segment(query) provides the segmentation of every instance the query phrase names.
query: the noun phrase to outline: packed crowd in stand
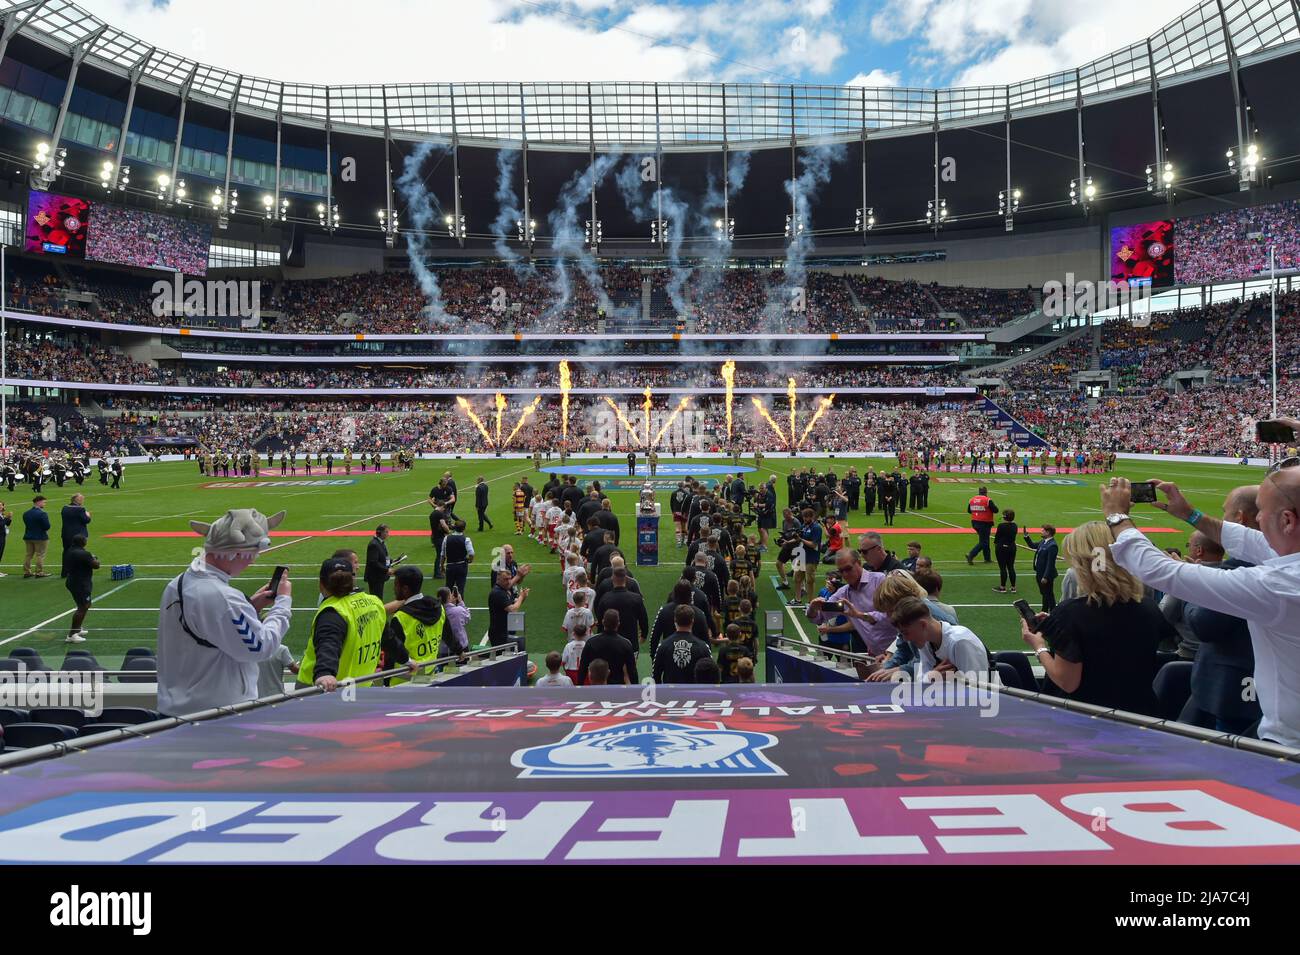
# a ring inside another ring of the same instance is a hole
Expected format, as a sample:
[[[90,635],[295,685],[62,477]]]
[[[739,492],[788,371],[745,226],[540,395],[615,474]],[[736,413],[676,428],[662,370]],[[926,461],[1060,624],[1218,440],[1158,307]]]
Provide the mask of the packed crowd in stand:
[[[260,331],[312,334],[362,332],[377,334],[423,334],[431,331],[580,333],[594,331],[602,320],[609,326],[643,326],[642,285],[649,282],[651,301],[661,303],[648,318],[652,325],[706,332],[820,332],[865,330],[872,319],[880,330],[951,331],[961,326],[955,319],[938,320],[936,297],[940,286],[809,269],[801,287],[793,289],[779,269],[721,269],[709,266],[691,269],[680,288],[684,314],[668,300],[668,285],[675,280],[667,269],[604,266],[597,271],[599,287],[570,264],[561,280],[557,267],[442,267],[431,270],[431,282],[422,283],[411,271],[372,272],[317,279],[261,281],[259,291]],[[155,315],[153,285],[158,278],[64,269],[57,274],[39,262],[17,258],[8,280],[11,308],[116,323],[152,326],[228,326],[239,323],[200,316]],[[985,326],[1017,317],[1023,304],[1015,290],[959,289],[954,312],[965,303]]]
[[[936,283],[928,288],[942,311],[958,312],[966,319],[968,327],[979,328],[1002,324],[1032,312],[1034,308],[1034,298],[1029,289],[995,289],[940,285]]]
[[[1175,241],[1175,280],[1177,284],[1208,284],[1263,276],[1268,273],[1270,248],[1275,250],[1275,269],[1285,271],[1300,268],[1300,201],[1289,199],[1275,203],[1181,219],[1177,221]]]

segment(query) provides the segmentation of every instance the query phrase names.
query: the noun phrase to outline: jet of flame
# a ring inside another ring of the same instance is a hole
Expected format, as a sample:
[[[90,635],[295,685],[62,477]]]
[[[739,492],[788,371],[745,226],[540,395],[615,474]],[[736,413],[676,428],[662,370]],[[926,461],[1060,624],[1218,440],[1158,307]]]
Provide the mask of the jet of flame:
[[[794,377],[789,377],[787,393],[790,407],[789,413],[790,433],[790,439],[792,443],[796,432],[796,382]]]
[[[677,407],[667,419],[656,435],[654,441],[654,445],[657,446],[669,429],[676,417],[686,408],[691,398],[687,396],[681,399]]]
[[[727,434],[728,444],[731,440],[733,432],[733,396],[735,369],[735,360],[729,360],[721,367],[721,375],[724,380],[726,388],[726,412]]]
[[[648,385],[644,391],[644,398],[645,428],[646,432],[645,437],[645,442],[648,448],[650,446],[651,416],[651,410],[652,406],[651,397],[651,390]]]
[[[755,408],[760,414],[764,420],[768,423],[783,443],[790,443],[787,438],[773,419],[767,409],[757,396],[751,396],[751,400]]]
[[[615,412],[619,421],[626,430],[631,438],[635,439],[637,436],[637,430],[627,417],[623,410],[617,405],[613,399],[608,396],[603,396],[605,401]]]
[[[496,415],[495,420],[495,441],[499,446],[501,441],[502,421],[503,414],[507,406],[507,401],[506,396],[502,393],[495,393],[495,400]]]
[[[801,446],[813,429],[817,422],[830,407],[835,397],[835,393],[821,399],[817,410],[809,422],[799,440],[799,445]]]
[[[569,398],[572,382],[569,365],[565,359],[559,362],[559,375],[562,401],[561,406],[561,417],[563,444],[567,450],[569,406]]]
[[[530,405],[524,408],[518,421],[514,428],[509,434],[505,441],[506,446],[510,443],[535,411],[536,411],[542,399],[542,395],[538,395]]]
[[[488,445],[492,445],[493,441],[487,429],[479,417],[474,411],[467,400],[463,397],[458,396],[456,400],[459,406],[476,426],[484,438]]]

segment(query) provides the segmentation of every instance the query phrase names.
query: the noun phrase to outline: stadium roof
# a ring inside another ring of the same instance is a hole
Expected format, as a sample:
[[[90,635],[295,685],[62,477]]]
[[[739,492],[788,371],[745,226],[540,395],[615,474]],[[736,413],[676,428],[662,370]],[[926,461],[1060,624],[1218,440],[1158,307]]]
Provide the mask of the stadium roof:
[[[1057,108],[1226,69],[1231,60],[1267,59],[1291,50],[1300,40],[1300,4],[1295,0],[1206,0],[1144,40],[1075,68],[1006,85],[944,89],[848,87],[746,83],[624,82],[499,82],[324,86],[245,76],[157,48],[110,25],[68,0],[0,0],[7,35],[16,21],[21,34],[69,54],[85,45],[87,61],[124,76],[138,69],[147,85],[247,111],[296,118],[309,124],[424,137],[501,142],[643,145],[742,144],[843,139],[873,133],[951,125]]]

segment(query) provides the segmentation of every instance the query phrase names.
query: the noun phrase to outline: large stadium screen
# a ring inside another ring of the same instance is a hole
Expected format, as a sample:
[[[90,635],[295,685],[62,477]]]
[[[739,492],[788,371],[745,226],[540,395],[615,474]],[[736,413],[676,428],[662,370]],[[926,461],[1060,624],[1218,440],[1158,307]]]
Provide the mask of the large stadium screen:
[[[1111,228],[1111,276],[1113,281],[1125,282],[1131,286],[1169,287],[1174,283],[1174,224],[1172,220],[1159,220]]]
[[[86,257],[90,260],[144,268],[158,269],[200,276],[206,274],[212,227],[122,206],[99,205],[86,241]]]
[[[25,251],[83,258],[86,252],[87,232],[91,204],[85,200],[41,191],[32,191],[29,195]]]

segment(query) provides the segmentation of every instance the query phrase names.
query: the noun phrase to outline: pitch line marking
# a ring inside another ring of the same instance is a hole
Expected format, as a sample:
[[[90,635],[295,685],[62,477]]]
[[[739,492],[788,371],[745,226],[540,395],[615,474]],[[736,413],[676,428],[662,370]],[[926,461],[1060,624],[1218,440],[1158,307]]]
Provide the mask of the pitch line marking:
[[[38,623],[34,626],[11,637],[0,639],[0,646],[7,644],[37,631],[62,618],[70,616],[77,611],[75,607]],[[103,599],[125,588],[136,581],[128,580],[102,595],[99,599]]]

